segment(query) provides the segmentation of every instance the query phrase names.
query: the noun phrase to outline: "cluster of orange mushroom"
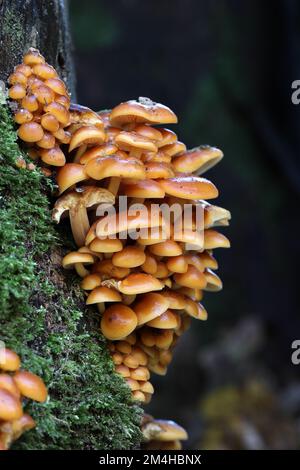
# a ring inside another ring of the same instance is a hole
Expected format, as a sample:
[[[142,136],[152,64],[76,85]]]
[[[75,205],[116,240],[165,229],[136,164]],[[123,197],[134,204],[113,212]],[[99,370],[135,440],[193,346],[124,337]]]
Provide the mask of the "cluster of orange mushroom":
[[[13,442],[19,438],[24,432],[35,427],[36,423],[31,416],[23,412],[23,402],[27,399],[43,402],[47,399],[47,390],[45,385],[41,378],[34,374],[28,371],[20,370],[21,363],[20,358],[14,351],[6,348],[0,350],[0,444],[0,450],[7,450]]]
[[[187,150],[175,133],[163,126],[177,123],[177,118],[172,110],[147,98],[124,102],[112,109],[97,113],[85,107],[70,104],[67,89],[37,51],[31,50],[24,57],[24,63],[17,67],[10,78],[10,97],[18,102],[20,107],[16,113],[15,120],[20,126],[18,134],[42,160],[42,166],[60,167],[56,173],[59,195],[53,210],[53,220],[58,223],[69,215],[73,237],[78,249],[65,255],[62,264],[67,269],[74,268],[82,280],[81,285],[86,293],[86,304],[98,306],[100,330],[109,341],[109,347],[116,371],[124,377],[132,392],[132,397],[139,402],[148,403],[154,391],[150,379],[150,372],[164,376],[172,359],[174,346],[183,332],[190,326],[191,318],[206,320],[207,313],[201,302],[204,291],[219,291],[222,287],[222,281],[214,271],[219,267],[212,250],[231,246],[229,240],[214,227],[229,225],[230,211],[207,202],[219,195],[214,183],[200,176],[219,162],[224,155],[219,149],[205,146]],[[177,215],[172,214],[168,221],[160,208],[162,204],[168,207],[176,205],[183,212],[188,205],[190,217],[184,223],[184,230],[177,230]],[[199,230],[197,215],[200,208],[201,227]],[[36,102],[36,108],[27,106],[30,101]],[[127,197],[125,209],[122,203]]]
[[[229,247],[229,240],[214,228],[229,225],[230,213],[226,209],[210,204],[206,200],[217,197],[218,192],[213,183],[199,175],[216,164],[223,156],[221,150],[205,146],[187,151],[184,144],[178,141],[175,132],[160,126],[177,122],[177,117],[170,109],[143,97],[137,101],[122,103],[112,110],[98,113],[98,132],[102,124],[102,135],[96,136],[96,127],[88,122],[90,118],[95,124],[94,112],[78,108],[69,112],[77,115],[76,129],[71,123],[70,130],[71,138],[67,163],[56,173],[60,196],[54,206],[53,219],[58,223],[63,215],[69,214],[73,235],[79,250],[67,254],[62,261],[65,268],[74,268],[82,279],[82,287],[87,293],[87,305],[96,304],[101,315],[100,328],[105,337],[111,341],[110,348],[117,372],[123,376],[131,389],[133,398],[144,403],[149,403],[154,389],[149,380],[151,371],[164,376],[171,361],[174,347],[180,335],[189,327],[191,317],[205,321],[208,313],[200,303],[204,291],[219,291],[222,287],[221,280],[214,271],[218,266],[211,250],[220,247]],[[176,203],[181,209],[189,205],[192,214],[183,230],[177,231],[174,216],[167,222],[161,210],[156,211],[157,203],[170,207]],[[202,230],[196,230],[196,212],[200,207],[202,216]],[[96,211],[102,204],[115,209],[105,215]],[[127,205],[123,208],[122,202],[125,196]]]
[[[17,109],[14,115],[15,122],[20,125],[18,132],[18,136],[29,146],[29,153],[33,160],[40,158],[45,164],[62,166],[65,162],[65,156],[59,145],[69,143],[70,139],[70,133],[64,130],[70,120],[70,98],[64,82],[59,78],[56,71],[53,67],[46,63],[44,57],[35,49],[32,48],[24,55],[23,62],[15,67],[14,71],[9,78],[9,82],[11,86],[9,90],[9,97],[17,103]]]

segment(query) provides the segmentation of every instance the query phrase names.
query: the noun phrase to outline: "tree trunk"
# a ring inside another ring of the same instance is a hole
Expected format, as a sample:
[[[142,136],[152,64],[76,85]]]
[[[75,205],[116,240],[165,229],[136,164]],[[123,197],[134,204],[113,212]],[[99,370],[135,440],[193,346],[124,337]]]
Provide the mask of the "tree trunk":
[[[47,62],[51,64],[57,71],[60,76],[67,84],[72,96],[72,100],[75,101],[75,87],[74,68],[72,58],[72,44],[69,30],[68,19],[67,0],[49,0],[45,1],[37,0],[0,0],[0,46],[1,50],[0,59],[0,75],[2,80],[6,80],[16,64],[20,63],[22,57],[29,47],[37,48],[45,57]]]
[[[100,332],[99,315],[96,309],[87,309],[78,277],[63,270],[61,264],[62,256],[74,248],[68,220],[58,228],[51,222],[51,206],[53,181],[45,178],[38,168],[31,170],[18,168],[16,162],[21,156],[29,162],[28,156],[18,143],[15,128],[5,97],[0,89],[0,340],[20,355],[23,367],[41,376],[48,387],[49,399],[45,404],[26,403],[25,410],[36,420],[37,428],[25,433],[14,445],[14,449],[129,449],[138,446],[141,438],[140,423],[142,410],[132,402],[130,391],[123,378],[115,372],[106,341]],[[73,67],[70,52],[71,47],[65,3],[61,0],[42,1],[38,0],[0,0],[0,79],[5,83],[14,66],[21,62],[22,55],[31,46],[38,48],[50,64],[55,67],[74,93]]]

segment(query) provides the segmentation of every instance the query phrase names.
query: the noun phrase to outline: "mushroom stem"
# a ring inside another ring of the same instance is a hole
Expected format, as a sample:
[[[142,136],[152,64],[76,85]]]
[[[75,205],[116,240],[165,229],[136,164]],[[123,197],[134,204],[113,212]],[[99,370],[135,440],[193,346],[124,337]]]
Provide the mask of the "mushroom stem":
[[[75,269],[78,275],[83,278],[90,274],[90,272],[86,269],[82,263],[76,263],[75,265]]]
[[[105,303],[103,302],[99,303],[98,302],[97,306],[99,313],[103,314],[105,310]]]
[[[84,245],[86,236],[90,228],[90,225],[88,217],[86,208],[82,205],[74,207],[76,208],[70,210],[70,222],[74,239],[76,244],[80,247]]]
[[[80,159],[82,155],[86,152],[87,148],[87,146],[86,144],[82,144],[77,150],[75,156],[73,160],[73,163],[80,163]]]
[[[118,192],[121,180],[121,178],[119,177],[111,177],[109,182],[108,189],[107,187],[108,191],[109,191],[116,196]]]

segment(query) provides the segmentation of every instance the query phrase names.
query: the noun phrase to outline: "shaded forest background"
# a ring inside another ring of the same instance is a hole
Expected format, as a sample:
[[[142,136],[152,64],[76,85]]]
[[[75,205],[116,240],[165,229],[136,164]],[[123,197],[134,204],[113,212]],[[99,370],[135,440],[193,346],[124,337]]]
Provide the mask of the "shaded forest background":
[[[219,204],[232,210],[232,224],[225,232],[232,241],[232,250],[217,252],[224,289],[220,294],[207,294],[204,302],[210,315],[207,324],[194,322],[190,331],[182,338],[166,377],[155,379],[156,393],[148,411],[162,418],[172,418],[186,426],[190,434],[189,448],[300,448],[300,368],[291,363],[291,341],[300,339],[299,278],[298,270],[300,221],[299,214],[300,172],[300,108],[291,103],[291,83],[300,77],[300,4],[295,0],[276,0],[271,3],[252,0],[173,0],[145,0],[88,1],[70,0],[70,12],[77,79],[78,102],[98,110],[112,107],[121,101],[146,96],[170,106],[179,117],[179,124],[174,130],[190,148],[202,143],[218,146],[225,152],[225,159],[206,175],[220,188]]]

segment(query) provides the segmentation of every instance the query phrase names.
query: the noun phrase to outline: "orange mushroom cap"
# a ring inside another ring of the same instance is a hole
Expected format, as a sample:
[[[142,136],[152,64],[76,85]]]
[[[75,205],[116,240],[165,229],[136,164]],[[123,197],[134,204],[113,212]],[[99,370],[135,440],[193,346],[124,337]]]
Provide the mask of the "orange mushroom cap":
[[[160,184],[166,193],[180,198],[191,199],[207,199],[216,198],[218,195],[218,191],[214,184],[208,180],[200,177],[185,176],[183,177],[177,177],[169,179],[160,179],[158,180]]]
[[[194,173],[198,175],[202,174],[217,164],[223,157],[223,152],[219,149],[207,146],[202,146],[189,150],[181,155],[174,158],[172,162],[173,167],[176,172],[185,173]]]
[[[177,327],[178,323],[178,318],[177,314],[176,314],[170,310],[166,310],[166,311],[152,320],[148,322],[147,321],[147,325],[153,328],[164,329],[172,329]]]
[[[73,185],[81,181],[88,179],[89,177],[85,170],[85,167],[82,165],[74,163],[67,163],[57,172],[57,182],[59,189],[60,194]]]
[[[115,154],[118,149],[114,144],[110,143],[104,143],[106,144],[98,145],[94,146],[88,149],[80,158],[80,163],[82,164],[86,164],[90,161],[97,157],[102,157],[109,156]]]
[[[69,152],[83,144],[101,144],[105,142],[106,136],[104,130],[98,127],[94,126],[83,126],[76,130],[72,136],[69,147]]]
[[[137,101],[134,100],[122,103],[115,107],[110,114],[110,121],[112,126],[119,127],[131,123],[143,123],[158,124],[177,123],[177,116],[168,108],[160,104],[152,102],[149,98],[141,98]]]
[[[42,379],[36,375],[30,372],[26,371],[17,371],[14,376],[14,379],[19,390],[23,396],[27,397],[39,402],[43,402],[46,401],[48,394],[47,389]]]
[[[15,371],[19,369],[21,364],[20,357],[13,351],[7,348],[0,350],[0,368],[4,371]]]
[[[165,193],[161,186],[153,180],[148,179],[138,181],[129,183],[123,182],[121,188],[122,194],[123,194],[129,197],[146,199],[144,198],[163,198],[165,195]]]
[[[230,248],[230,242],[226,236],[216,231],[211,229],[208,229],[204,231],[204,249],[226,248]]]
[[[99,157],[95,158],[89,161],[86,166],[86,173],[92,178],[96,180],[100,180],[107,177],[111,177],[116,176],[122,178],[129,178],[141,179],[145,178],[145,171],[143,163],[139,160],[134,158],[130,159],[124,159],[116,155],[109,155],[111,156]]]
[[[17,397],[8,391],[0,388],[0,420],[9,421],[17,419],[21,417],[23,413],[21,403]]]
[[[162,242],[151,245],[148,249],[152,254],[159,256],[165,256],[167,257],[178,256],[182,254],[182,249],[181,247],[176,241],[172,240],[167,240]]]
[[[106,309],[102,317],[101,322],[101,330],[104,335],[107,339],[114,340],[119,340],[125,337],[135,330],[137,323],[137,318],[135,313],[130,307],[120,304],[116,304]]]
[[[139,248],[135,246],[128,246],[122,249],[124,250],[118,252],[114,254],[112,258],[112,262],[115,266],[128,268],[132,268],[137,267],[141,265],[145,262],[146,256],[144,252]]]
[[[160,179],[171,178],[175,176],[175,174],[169,164],[163,162],[149,161],[150,162],[145,162],[145,169],[146,177],[150,179]]]
[[[157,293],[152,293],[152,292],[143,296],[133,307],[134,310],[137,316],[138,324],[139,326],[148,322],[159,316],[167,310],[169,306],[168,300],[163,296]]]
[[[186,273],[175,273],[173,277],[176,283],[181,286],[189,287],[199,289],[203,289],[206,285],[206,279],[203,273],[199,271],[193,266],[191,265],[190,264]]]
[[[104,286],[100,286],[92,290],[92,291],[87,298],[86,303],[88,305],[97,303],[108,302],[121,302],[122,298],[120,294],[115,290]]]
[[[151,275],[142,273],[134,273],[131,274],[123,280],[118,283],[118,288],[121,293],[128,295],[145,293],[160,290],[163,288],[163,284],[157,279]]]

